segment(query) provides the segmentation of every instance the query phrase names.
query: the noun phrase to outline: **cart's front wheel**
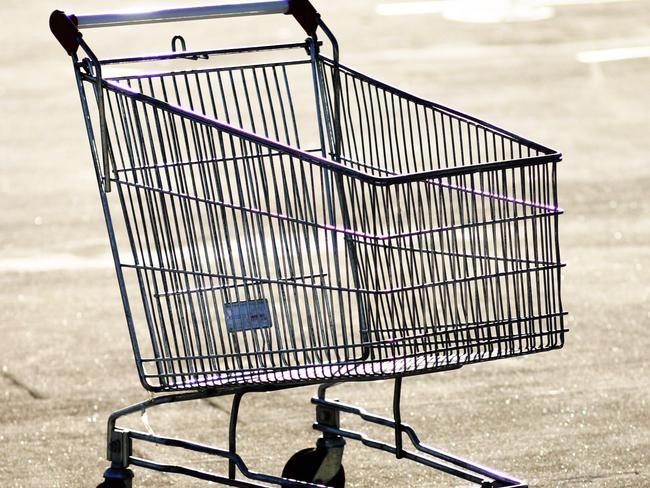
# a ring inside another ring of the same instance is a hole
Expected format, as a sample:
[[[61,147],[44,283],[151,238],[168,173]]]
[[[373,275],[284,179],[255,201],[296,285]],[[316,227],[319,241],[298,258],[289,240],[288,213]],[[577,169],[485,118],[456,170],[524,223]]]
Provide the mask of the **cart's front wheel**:
[[[343,466],[341,464],[335,475],[330,480],[315,480],[314,478],[322,464],[327,454],[327,450],[322,448],[308,448],[299,451],[291,457],[285,466],[282,472],[282,477],[299,481],[314,482],[318,484],[323,484],[332,488],[344,488],[345,484],[345,474]],[[291,485],[283,485],[283,488],[287,488]]]

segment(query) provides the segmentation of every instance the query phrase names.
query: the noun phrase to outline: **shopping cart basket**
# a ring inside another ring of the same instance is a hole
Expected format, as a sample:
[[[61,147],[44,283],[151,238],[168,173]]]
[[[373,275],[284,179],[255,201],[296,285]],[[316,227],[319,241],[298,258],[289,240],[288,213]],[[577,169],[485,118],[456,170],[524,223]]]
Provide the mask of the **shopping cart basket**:
[[[131,486],[132,466],[183,474],[234,486],[344,486],[341,458],[346,438],[437,469],[484,487],[525,486],[520,480],[421,444],[414,430],[400,420],[402,377],[458,368],[463,365],[557,349],[563,346],[564,332],[561,298],[556,171],[560,153],[469,116],[402,91],[340,64],[336,39],[307,0],[277,0],[124,14],[68,15],[56,10],[50,20],[52,31],[72,58],[117,276],[141,385],[161,395],[113,413],[108,422],[108,458],[112,463],[102,486]],[[308,34],[306,41],[289,44],[190,51],[181,35],[173,37],[171,53],[99,60],[78,29],[271,13],[292,14]],[[254,391],[270,391],[317,383],[315,428],[323,434],[316,447],[299,452],[287,463],[281,477],[250,471],[236,450],[237,416],[242,395]],[[118,418],[153,406],[227,394],[234,395],[227,450],[117,426]],[[395,379],[392,420],[326,397],[327,389],[338,382]],[[228,459],[228,474],[221,475],[185,466],[164,464],[133,455],[133,441],[159,443]],[[394,445],[374,440],[340,426],[341,412],[394,430]],[[317,30],[331,42],[332,56],[323,54]],[[129,72],[108,72],[129,62]]]

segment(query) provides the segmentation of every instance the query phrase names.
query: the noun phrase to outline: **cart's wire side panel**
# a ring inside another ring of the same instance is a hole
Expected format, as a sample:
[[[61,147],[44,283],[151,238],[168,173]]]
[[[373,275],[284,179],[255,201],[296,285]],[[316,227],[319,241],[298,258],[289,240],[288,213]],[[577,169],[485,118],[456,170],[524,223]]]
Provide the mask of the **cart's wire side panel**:
[[[500,162],[553,154],[552,150],[492,126],[469,116],[411,95],[391,86],[373,79],[339,64],[335,64],[327,57],[320,57],[322,82],[325,101],[331,114],[340,113],[340,159],[345,163],[362,171],[378,176],[398,175],[429,171],[437,169],[465,167],[483,163]],[[339,100],[339,109],[336,108],[335,100]],[[552,205],[558,202],[544,202]],[[557,197],[554,193],[548,197]]]
[[[134,260],[124,265],[138,274],[151,335],[153,359],[158,370],[153,376],[169,386],[191,386],[196,379],[222,381],[219,375],[236,372],[234,381],[251,371],[280,370],[307,364],[346,363],[362,355],[352,304],[356,299],[357,290],[334,290],[328,275],[338,275],[338,282],[348,281],[349,270],[332,257],[331,248],[342,245],[343,234],[330,232],[324,222],[325,207],[322,171],[305,161],[168,112],[163,109],[130,98],[127,93],[107,89],[106,98],[111,120],[112,146],[116,164],[116,182]],[[236,304],[247,304],[264,300],[271,327],[243,327],[239,330],[227,330],[226,310]]]

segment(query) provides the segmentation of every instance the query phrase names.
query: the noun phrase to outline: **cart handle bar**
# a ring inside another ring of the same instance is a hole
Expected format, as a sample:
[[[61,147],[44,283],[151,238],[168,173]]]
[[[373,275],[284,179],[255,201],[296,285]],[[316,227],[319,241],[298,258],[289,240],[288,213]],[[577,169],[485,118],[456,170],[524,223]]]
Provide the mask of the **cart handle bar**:
[[[309,0],[269,0],[265,1],[231,3],[216,5],[164,9],[152,11],[125,13],[111,13],[80,15],[68,15],[56,9],[50,16],[50,29],[69,55],[76,53],[82,35],[79,29],[181,21],[269,14],[281,14],[293,15],[309,36],[315,37],[319,21],[319,14],[311,4]]]

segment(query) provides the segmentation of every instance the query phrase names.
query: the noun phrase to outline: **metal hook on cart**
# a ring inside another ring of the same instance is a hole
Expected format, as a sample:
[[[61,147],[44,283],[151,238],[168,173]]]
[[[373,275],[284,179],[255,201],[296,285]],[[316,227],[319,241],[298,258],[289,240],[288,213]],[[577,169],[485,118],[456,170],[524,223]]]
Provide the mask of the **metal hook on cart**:
[[[171,41],[171,48],[173,53],[180,52],[187,52],[186,41],[182,35],[175,35]],[[196,60],[201,59],[209,59],[209,55],[204,53],[200,54],[189,55],[184,57],[186,59]],[[177,49],[177,43],[180,43],[180,50]]]

